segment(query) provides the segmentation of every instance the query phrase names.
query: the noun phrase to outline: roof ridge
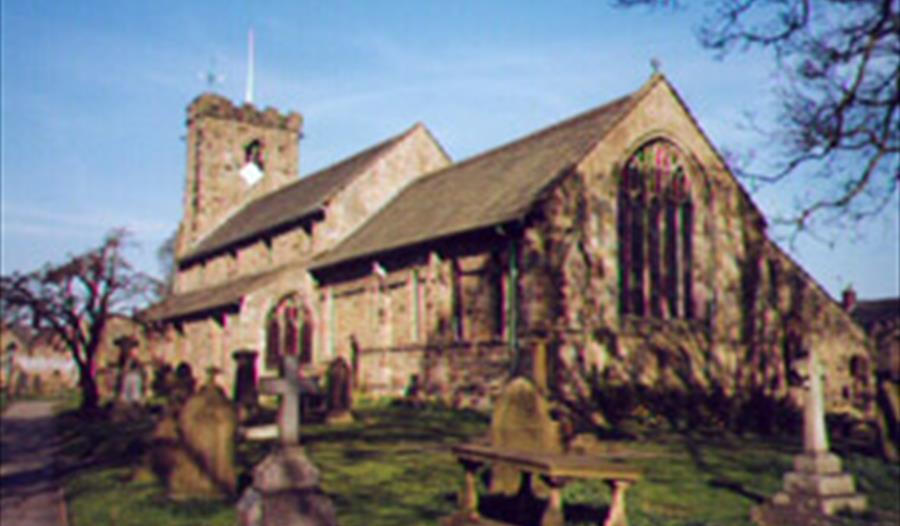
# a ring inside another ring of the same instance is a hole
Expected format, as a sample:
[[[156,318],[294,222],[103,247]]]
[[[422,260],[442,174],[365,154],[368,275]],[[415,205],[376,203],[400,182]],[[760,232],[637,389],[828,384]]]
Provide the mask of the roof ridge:
[[[350,156],[339,160],[308,175],[300,178],[272,191],[250,200],[236,208],[212,229],[194,243],[192,247],[179,261],[186,261],[201,257],[206,253],[208,249],[202,249],[203,245],[245,211],[268,201],[276,200],[304,185],[309,185],[320,179],[324,180],[338,168],[351,165],[355,162],[368,156],[374,156],[355,169],[354,174],[345,184],[337,185],[321,196],[319,206],[344,188],[360,174],[369,169],[374,163],[382,158],[392,147],[397,145],[413,133],[422,125],[417,123],[400,133],[389,137]]]
[[[391,202],[395,203],[407,197],[429,189],[444,180],[451,181],[457,172],[465,177],[466,171],[479,170],[482,165],[490,166],[494,159],[514,159],[532,155],[532,149],[542,151],[549,147],[544,143],[557,141],[558,137],[568,137],[569,130],[576,130],[584,139],[577,139],[577,135],[569,138],[579,147],[570,149],[565,156],[567,165],[576,164],[582,160],[635,107],[660,79],[654,76],[639,89],[592,108],[586,110],[456,163],[435,171],[416,180],[400,192]],[[376,224],[391,210],[391,206],[386,206],[368,219],[366,223],[337,245],[315,257],[310,268],[323,268],[341,260],[340,249],[357,242],[367,225]],[[506,212],[500,215],[494,214],[492,221],[510,221],[510,210],[517,217],[521,216],[522,210],[533,206],[534,198],[527,204],[516,205],[515,210],[508,204]],[[439,235],[450,235],[463,230],[447,230],[445,224]],[[411,234],[401,243],[415,243],[418,237]],[[559,167],[552,168],[554,177],[560,174]],[[527,191],[535,197],[543,191],[539,189],[535,192]],[[392,242],[380,248],[385,249],[395,246]],[[362,253],[344,256],[351,258],[360,257]],[[499,177],[506,182],[509,177]],[[531,183],[539,181],[531,177]],[[541,182],[541,189],[547,185]],[[468,229],[473,225],[466,223]]]
[[[495,147],[481,152],[460,161],[452,164],[419,178],[407,187],[408,188],[440,175],[446,171],[459,168],[498,153],[502,152],[556,131],[561,128],[565,128],[583,120],[587,120],[604,112],[614,105],[621,103],[637,95],[641,95],[642,88],[636,91],[616,98],[599,106],[584,111],[573,116],[554,123]]]
[[[281,193],[299,184],[312,179],[326,175],[335,168],[361,158],[368,154],[371,154],[380,149],[388,147],[392,143],[398,142],[414,131],[416,124],[401,133],[391,136],[379,142],[349,156],[334,162],[294,181],[274,191],[259,197],[249,202],[245,206],[260,201],[266,197]],[[366,164],[358,171],[361,171],[371,165],[374,159]],[[375,158],[380,158],[384,151]]]

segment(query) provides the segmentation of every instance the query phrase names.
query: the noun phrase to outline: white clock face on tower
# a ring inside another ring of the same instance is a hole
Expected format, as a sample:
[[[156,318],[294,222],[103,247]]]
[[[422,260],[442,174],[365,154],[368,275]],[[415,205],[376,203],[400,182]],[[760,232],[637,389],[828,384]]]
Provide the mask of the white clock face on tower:
[[[244,147],[245,164],[241,169],[239,173],[248,186],[252,186],[262,178],[264,174],[263,153],[263,145],[260,140],[255,139]]]
[[[244,179],[248,186],[252,186],[263,177],[264,173],[255,162],[246,162],[239,172],[240,176]]]

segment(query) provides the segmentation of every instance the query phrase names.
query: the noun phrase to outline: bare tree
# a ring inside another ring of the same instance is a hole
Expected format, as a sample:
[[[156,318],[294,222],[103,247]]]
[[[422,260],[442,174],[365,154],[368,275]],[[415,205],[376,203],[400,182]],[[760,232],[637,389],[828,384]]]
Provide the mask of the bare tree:
[[[785,73],[785,80],[778,89],[777,133],[778,163],[772,173],[762,174],[737,168],[738,175],[754,181],[779,182],[793,176],[808,177],[808,194],[799,199],[794,213],[777,221],[792,226],[797,233],[820,219],[831,224],[855,223],[881,213],[894,199],[900,180],[900,8],[895,0],[720,0],[703,4],[708,11],[698,32],[700,43],[721,57],[735,50],[762,48],[772,51],[776,66]],[[646,6],[678,9],[688,4],[674,0],[618,0],[613,3],[620,7]]]
[[[156,285],[153,279],[133,269],[122,253],[127,237],[124,230],[116,230],[107,235],[101,246],[74,257],[59,265],[47,265],[41,269],[27,274],[14,273],[0,278],[0,303],[5,321],[29,321],[36,328],[48,329],[66,345],[75,361],[79,374],[79,385],[82,393],[81,408],[88,411],[96,408],[99,400],[94,373],[95,358],[101,343],[107,322],[112,314],[123,314],[126,309],[136,307],[140,300],[153,292]]]
[[[176,258],[175,254],[179,231],[178,228],[167,237],[157,249],[156,255],[159,266],[163,276],[160,285],[159,296],[167,296],[173,292],[176,269]]]

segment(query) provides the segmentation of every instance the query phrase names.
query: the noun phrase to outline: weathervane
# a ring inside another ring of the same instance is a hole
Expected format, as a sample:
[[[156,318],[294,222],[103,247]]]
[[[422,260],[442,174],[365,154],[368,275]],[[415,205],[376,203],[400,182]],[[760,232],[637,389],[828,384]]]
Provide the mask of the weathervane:
[[[217,84],[221,84],[225,81],[225,76],[216,72],[216,61],[214,57],[210,62],[210,66],[208,70],[204,72],[198,72],[197,76],[200,80],[204,81],[208,89],[212,91]]]
[[[662,66],[661,62],[658,58],[655,57],[651,58],[650,63],[654,75],[660,73],[661,67]]]

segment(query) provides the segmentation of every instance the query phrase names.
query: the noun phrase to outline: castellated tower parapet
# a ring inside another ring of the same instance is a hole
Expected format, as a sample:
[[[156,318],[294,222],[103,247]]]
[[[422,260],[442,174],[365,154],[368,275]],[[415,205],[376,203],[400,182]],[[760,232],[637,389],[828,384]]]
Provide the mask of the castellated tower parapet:
[[[187,109],[187,151],[186,184],[184,191],[184,211],[176,245],[176,258],[182,255],[235,211],[252,199],[281,188],[297,179],[299,163],[299,140],[302,135],[303,117],[297,112],[282,113],[273,108],[258,109],[252,104],[235,105],[227,98],[206,92],[194,99]]]

